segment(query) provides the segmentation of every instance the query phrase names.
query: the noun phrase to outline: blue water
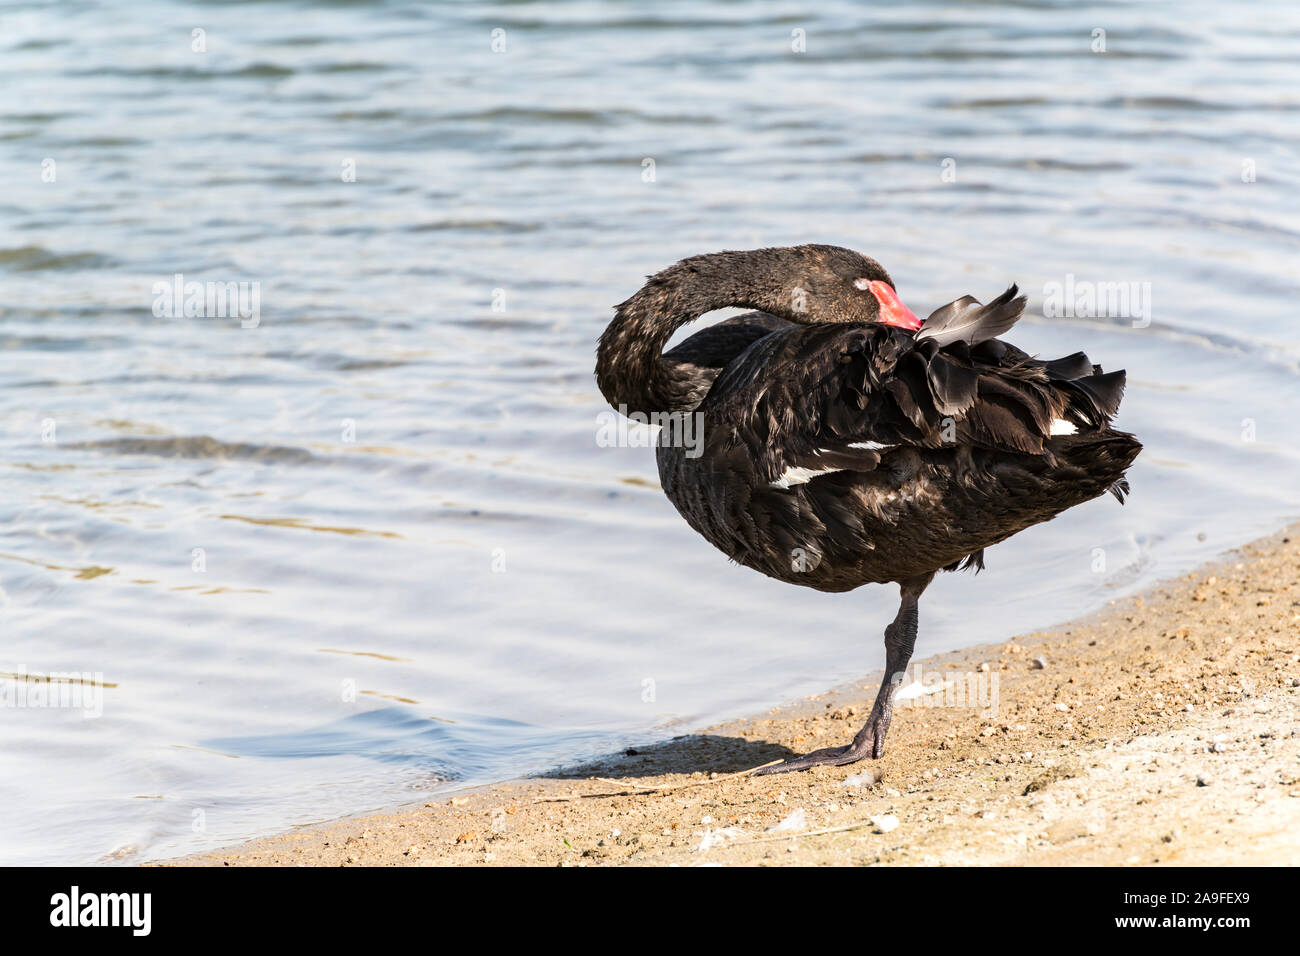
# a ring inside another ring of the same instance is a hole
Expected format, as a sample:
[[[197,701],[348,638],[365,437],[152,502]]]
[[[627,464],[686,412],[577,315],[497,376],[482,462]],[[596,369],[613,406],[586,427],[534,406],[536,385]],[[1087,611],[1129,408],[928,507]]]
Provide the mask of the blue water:
[[[0,628],[0,826],[0,862],[152,860],[522,772],[815,692],[882,664],[880,632],[896,601],[891,588],[831,596],[781,585],[729,564],[687,528],[658,490],[651,449],[598,446],[593,344],[612,311],[650,272],[701,251],[816,241],[847,245],[882,260],[918,314],[967,292],[988,299],[1016,280],[1032,302],[1012,341],[1048,357],[1085,348],[1096,362],[1130,370],[1122,423],[1145,441],[1128,507],[1100,499],[991,550],[985,574],[944,576],[925,596],[920,649],[929,653],[1059,623],[1275,528],[1300,513],[1294,410],[1300,407],[1300,326],[1295,316],[1300,220],[1295,5],[1000,3],[865,5],[853,3],[163,3],[0,4]],[[1149,282],[1149,316],[1043,317],[1046,294],[1070,274],[1076,283]],[[187,281],[259,283],[257,321],[153,309],[176,273]],[[87,673],[103,710],[30,706],[31,674]]]

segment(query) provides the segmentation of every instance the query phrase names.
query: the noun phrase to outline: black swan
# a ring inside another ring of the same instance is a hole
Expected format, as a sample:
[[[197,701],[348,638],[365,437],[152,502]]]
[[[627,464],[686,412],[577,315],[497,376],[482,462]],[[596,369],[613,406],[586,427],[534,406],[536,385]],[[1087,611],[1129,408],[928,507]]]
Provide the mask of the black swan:
[[[655,275],[617,310],[599,342],[595,377],[602,394],[617,411],[659,423],[657,462],[663,490],[692,528],[736,562],[786,582],[838,593],[870,583],[899,583],[902,605],[885,631],[886,672],[869,718],[851,744],[795,757],[758,772],[783,772],[881,757],[894,696],[914,649],[919,598],[937,571],[983,567],[983,549],[1109,490],[1122,503],[1128,488],[1124,473],[1142,448],[1134,436],[1108,427],[1123,395],[1125,372],[1105,373],[1082,353],[1044,362],[997,338],[1019,320],[1026,302],[1014,286],[985,306],[967,295],[937,310],[922,323],[899,299],[890,276],[878,262],[850,250],[823,244],[710,254],[687,258]],[[675,329],[724,306],[761,310],[719,322],[663,353]]]

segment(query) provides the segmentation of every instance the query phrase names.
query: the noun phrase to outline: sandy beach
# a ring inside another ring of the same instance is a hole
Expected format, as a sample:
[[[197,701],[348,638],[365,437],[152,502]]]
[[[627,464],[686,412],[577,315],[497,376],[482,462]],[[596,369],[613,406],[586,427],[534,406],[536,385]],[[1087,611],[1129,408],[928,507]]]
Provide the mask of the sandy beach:
[[[880,675],[870,675],[836,691],[579,767],[439,797],[422,805],[309,828],[174,862],[191,865],[907,865],[1207,865],[1300,864],[1300,525],[1226,555],[1219,562],[1062,627],[920,661],[922,675],[938,675],[950,688],[913,699],[938,703],[957,686],[996,688],[997,713],[971,706],[912,706],[898,709],[883,759],[798,774],[752,778],[743,772],[787,755],[849,741],[869,709]]]

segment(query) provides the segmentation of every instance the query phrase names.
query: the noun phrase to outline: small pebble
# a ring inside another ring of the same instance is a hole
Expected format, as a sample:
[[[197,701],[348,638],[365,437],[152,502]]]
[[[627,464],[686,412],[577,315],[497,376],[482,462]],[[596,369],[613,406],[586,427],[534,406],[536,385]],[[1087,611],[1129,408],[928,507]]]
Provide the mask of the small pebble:
[[[842,781],[842,785],[848,787],[854,787],[873,786],[879,782],[879,775],[873,770],[866,770],[850,776],[846,778]]]
[[[1040,656],[1033,658],[1031,665],[1031,669],[1046,669],[1046,659]]]
[[[874,825],[878,833],[886,834],[892,831],[898,827],[900,822],[896,815],[890,814],[886,814],[870,818],[870,822]]]
[[[1210,775],[1202,773],[1203,774],[1198,774],[1196,782],[1198,787],[1207,787],[1212,785],[1213,779]]]

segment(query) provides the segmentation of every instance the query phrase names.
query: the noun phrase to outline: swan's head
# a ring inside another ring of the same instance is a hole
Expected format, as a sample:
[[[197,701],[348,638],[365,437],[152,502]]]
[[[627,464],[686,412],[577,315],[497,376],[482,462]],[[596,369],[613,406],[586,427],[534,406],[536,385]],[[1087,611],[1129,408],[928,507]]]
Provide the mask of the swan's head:
[[[876,260],[845,248],[822,245],[804,245],[790,248],[783,280],[788,289],[790,318],[802,322],[867,322],[885,324],[911,330],[919,329],[922,321],[899,299],[890,275]]]

